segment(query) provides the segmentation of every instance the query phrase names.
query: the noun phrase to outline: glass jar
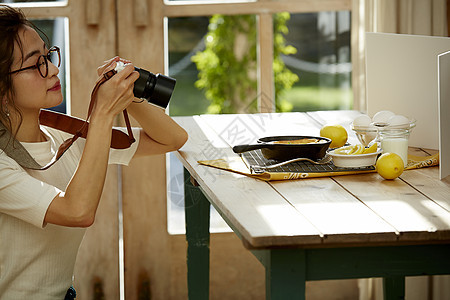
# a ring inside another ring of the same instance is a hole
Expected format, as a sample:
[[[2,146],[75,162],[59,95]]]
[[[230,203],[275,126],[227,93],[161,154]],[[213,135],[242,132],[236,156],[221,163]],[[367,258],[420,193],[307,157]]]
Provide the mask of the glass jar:
[[[385,130],[380,130],[379,135],[380,133],[381,147],[383,153],[395,153],[399,155],[402,159],[406,168],[408,161],[408,146],[410,131],[409,129],[383,129]]]

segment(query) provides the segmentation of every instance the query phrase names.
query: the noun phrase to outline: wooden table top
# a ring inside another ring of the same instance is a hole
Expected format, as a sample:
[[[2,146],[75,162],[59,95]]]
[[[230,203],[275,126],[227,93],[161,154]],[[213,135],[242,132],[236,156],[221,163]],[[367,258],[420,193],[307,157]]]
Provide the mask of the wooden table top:
[[[397,180],[384,180],[376,173],[266,182],[246,176],[197,164],[199,160],[239,157],[230,148],[235,145],[254,142],[260,137],[276,135],[319,135],[320,128],[325,124],[341,124],[348,129],[350,144],[359,143],[349,126],[352,120],[361,113],[354,111],[321,111],[323,112],[238,115],[205,115],[189,117],[175,117],[176,121],[189,132],[189,140],[177,153],[178,158],[198,183],[213,205],[242,239],[247,248],[266,248],[284,246],[309,247],[331,247],[416,244],[450,243],[450,180],[439,180],[439,167],[432,167],[405,171]],[[410,149],[411,154],[423,156],[435,153],[420,149]]]

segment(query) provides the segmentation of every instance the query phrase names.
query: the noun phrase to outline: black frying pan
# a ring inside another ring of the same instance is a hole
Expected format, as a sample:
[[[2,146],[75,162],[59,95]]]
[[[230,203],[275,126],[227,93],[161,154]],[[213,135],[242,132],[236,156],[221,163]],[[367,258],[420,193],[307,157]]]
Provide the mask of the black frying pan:
[[[258,139],[258,143],[254,144],[237,145],[232,148],[235,153],[241,153],[253,150],[261,149],[263,155],[266,159],[283,160],[281,161],[303,157],[317,160],[324,157],[332,140],[323,137],[305,136],[273,136],[271,137],[266,137]],[[305,138],[318,139],[318,143],[302,144],[285,144],[273,143],[277,141],[285,141],[302,139]]]

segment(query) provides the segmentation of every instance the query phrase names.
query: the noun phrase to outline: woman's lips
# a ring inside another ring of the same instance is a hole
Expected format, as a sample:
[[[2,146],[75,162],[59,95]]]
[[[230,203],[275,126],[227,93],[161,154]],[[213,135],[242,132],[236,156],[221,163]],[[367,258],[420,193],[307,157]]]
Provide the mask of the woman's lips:
[[[54,86],[51,88],[47,90],[49,91],[57,91],[61,89],[61,86],[59,81],[57,82],[56,82]]]

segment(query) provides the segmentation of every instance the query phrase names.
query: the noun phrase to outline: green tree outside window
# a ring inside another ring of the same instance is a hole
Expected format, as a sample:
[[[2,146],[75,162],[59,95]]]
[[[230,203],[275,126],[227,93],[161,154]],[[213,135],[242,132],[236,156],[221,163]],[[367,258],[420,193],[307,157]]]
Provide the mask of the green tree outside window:
[[[241,15],[235,16],[215,15],[211,17],[205,42],[206,49],[191,57],[199,72],[198,79],[195,83],[196,87],[204,91],[206,97],[211,103],[208,108],[208,113],[246,113],[257,112],[257,57],[256,48],[257,44],[256,17],[252,15]],[[299,80],[298,76],[290,71],[285,65],[281,58],[282,54],[287,55],[296,53],[296,49],[292,46],[286,45],[285,35],[289,32],[286,23],[290,17],[289,13],[274,14],[274,54],[273,65],[275,92],[275,104],[278,111],[291,111],[292,105],[288,102],[283,100],[283,92],[291,88],[294,83]]]

